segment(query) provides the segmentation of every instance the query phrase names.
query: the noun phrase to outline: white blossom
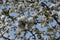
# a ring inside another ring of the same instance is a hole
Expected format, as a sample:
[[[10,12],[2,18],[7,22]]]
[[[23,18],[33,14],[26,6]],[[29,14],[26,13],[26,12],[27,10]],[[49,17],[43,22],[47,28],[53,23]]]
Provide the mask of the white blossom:
[[[24,29],[22,29],[18,27],[17,26],[15,34],[16,33],[17,34],[23,30]]]
[[[8,22],[6,22],[5,25],[8,25]]]
[[[28,22],[33,23],[34,21],[33,17],[29,17],[28,20]]]
[[[51,4],[49,7],[49,8],[57,6],[55,4]]]
[[[20,21],[24,21],[28,18],[26,16],[22,16],[17,18],[19,22]]]
[[[35,17],[37,16],[37,13],[36,13],[31,16]]]
[[[38,5],[41,5],[41,3],[40,1]]]
[[[22,7],[21,3],[18,7],[19,10],[21,6]]]
[[[25,8],[23,3],[21,1],[18,6],[18,10],[21,10]]]
[[[4,24],[0,24],[0,28],[3,28],[5,25]]]
[[[5,17],[5,15],[3,15],[2,14],[1,19],[4,19]]]
[[[29,7],[32,7],[33,5],[34,4],[30,4]]]
[[[16,6],[15,8],[14,5],[12,5],[10,10],[9,11],[10,14],[11,12],[15,11]]]

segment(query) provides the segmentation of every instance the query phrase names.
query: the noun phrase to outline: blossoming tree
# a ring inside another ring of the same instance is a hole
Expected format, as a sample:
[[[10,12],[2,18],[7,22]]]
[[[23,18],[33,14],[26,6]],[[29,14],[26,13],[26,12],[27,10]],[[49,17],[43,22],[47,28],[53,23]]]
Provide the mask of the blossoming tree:
[[[0,0],[0,39],[3,40],[59,40],[60,39],[59,34],[60,36],[60,1],[58,0],[57,1],[55,0],[51,1],[53,0],[43,0],[45,1],[39,0]]]

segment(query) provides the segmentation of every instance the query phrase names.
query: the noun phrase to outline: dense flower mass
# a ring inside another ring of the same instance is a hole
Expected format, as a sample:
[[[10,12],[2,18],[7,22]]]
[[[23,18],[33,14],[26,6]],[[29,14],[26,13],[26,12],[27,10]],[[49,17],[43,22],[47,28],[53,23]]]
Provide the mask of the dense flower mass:
[[[2,0],[4,1],[0,0],[0,40],[60,40],[60,37],[57,35],[60,35],[60,1],[58,0]]]

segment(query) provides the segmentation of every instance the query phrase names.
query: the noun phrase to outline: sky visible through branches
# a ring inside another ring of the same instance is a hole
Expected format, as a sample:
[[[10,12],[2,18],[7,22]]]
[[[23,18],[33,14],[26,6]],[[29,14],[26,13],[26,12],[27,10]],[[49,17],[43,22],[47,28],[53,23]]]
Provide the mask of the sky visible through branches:
[[[12,31],[9,31],[9,35],[11,36],[9,37],[11,39],[13,38],[14,39],[15,38],[15,35],[14,34],[15,32],[14,32],[15,30],[14,30],[14,27],[16,27],[16,26],[19,23],[16,21],[11,26],[13,28]],[[32,27],[35,28],[35,25],[37,29],[39,29],[40,31],[46,31],[47,30],[47,27],[41,27],[41,25],[40,24],[34,25]],[[49,27],[52,27],[55,26],[57,23],[56,20],[53,20],[53,22],[51,22],[48,24],[49,25]],[[0,5],[0,11],[1,9],[7,8],[8,10],[11,7],[7,5],[6,6]],[[11,16],[17,17],[19,14],[16,14],[15,12],[13,12],[11,14],[9,14]],[[44,2],[46,5],[49,5],[54,3],[48,2],[46,3],[45,0],[42,0],[42,2]],[[26,34],[26,38],[29,38],[32,34],[29,32]],[[48,38],[48,36],[41,34],[42,37],[45,38],[45,39]],[[28,13],[28,11],[25,11],[24,14],[26,17]],[[56,34],[57,37],[56,38],[58,38],[60,35],[58,32]],[[37,20],[41,19],[41,15],[38,16]],[[20,36],[23,36],[24,35],[24,32],[21,32],[21,35]],[[23,40],[21,38],[18,39],[17,37],[15,40]],[[7,33],[4,34],[4,36],[6,36],[7,37],[8,34]],[[30,15],[32,15],[33,11],[32,12],[30,11]],[[53,10],[53,12],[57,12],[57,11]],[[3,38],[0,38],[0,40],[3,40]],[[34,40],[31,37],[30,40]],[[9,27],[8,28],[6,28],[8,30]],[[42,7],[40,9],[42,9]],[[6,17],[7,20],[7,17]],[[37,36],[37,35],[34,35]],[[3,0],[4,1],[4,0]],[[36,12],[36,11],[35,11]],[[36,37],[37,38],[37,37]],[[37,40],[37,39],[36,40]]]

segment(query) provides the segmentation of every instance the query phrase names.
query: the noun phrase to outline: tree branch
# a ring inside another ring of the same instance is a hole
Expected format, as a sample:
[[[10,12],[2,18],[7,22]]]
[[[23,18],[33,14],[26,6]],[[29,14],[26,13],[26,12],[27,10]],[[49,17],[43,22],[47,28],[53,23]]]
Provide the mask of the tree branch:
[[[42,6],[45,7],[45,5],[47,9],[50,13],[51,15],[52,13],[50,10],[50,9],[45,3],[41,2]],[[59,23],[57,18],[55,17],[57,16],[59,16],[55,14],[53,15],[52,16],[56,22],[60,25],[60,21]]]
[[[34,35],[34,39],[36,39],[35,34],[33,34],[33,32],[28,29],[23,30],[26,31],[27,31],[31,33],[32,35],[33,37]]]
[[[56,14],[52,15],[52,16],[56,22],[60,25],[60,22],[58,20],[58,16],[59,15]],[[46,5],[47,10],[51,12],[49,13],[53,13],[49,10],[51,10],[45,3],[41,2],[42,6],[45,7]],[[59,37],[55,40],[60,40],[60,37]]]

